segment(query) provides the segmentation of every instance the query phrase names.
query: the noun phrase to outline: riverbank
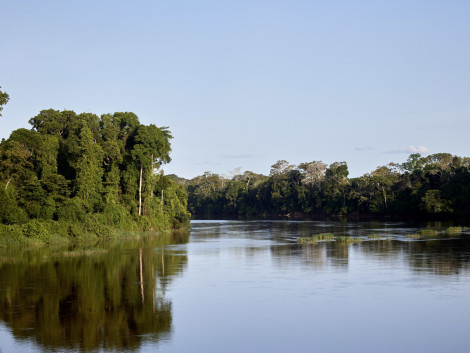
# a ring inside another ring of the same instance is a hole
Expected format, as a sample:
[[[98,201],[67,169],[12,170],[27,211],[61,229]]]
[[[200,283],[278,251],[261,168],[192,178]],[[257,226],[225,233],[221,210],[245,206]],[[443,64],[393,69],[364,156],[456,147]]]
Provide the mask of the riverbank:
[[[145,218],[135,219],[127,219],[124,227],[116,227],[109,223],[103,222],[103,215],[97,214],[86,216],[81,222],[77,222],[46,220],[31,220],[23,224],[16,224],[10,225],[0,224],[0,248],[23,246],[33,246],[56,245],[85,242],[86,243],[91,243],[99,241],[108,241],[116,239],[134,238],[138,237],[145,232],[157,232],[162,233],[177,230],[189,229],[189,224],[182,224],[176,228],[164,223],[152,224]]]

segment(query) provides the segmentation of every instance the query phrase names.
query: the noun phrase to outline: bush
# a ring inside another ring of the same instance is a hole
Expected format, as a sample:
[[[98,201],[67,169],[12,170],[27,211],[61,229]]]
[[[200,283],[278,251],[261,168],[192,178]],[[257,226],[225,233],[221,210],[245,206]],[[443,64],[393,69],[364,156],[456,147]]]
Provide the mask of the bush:
[[[23,235],[27,238],[40,240],[45,243],[49,243],[51,240],[51,235],[49,230],[46,224],[37,220],[32,220],[22,226],[22,231]]]
[[[66,201],[59,207],[57,211],[57,215],[59,220],[64,220],[78,222],[83,222],[86,216],[86,213],[81,200],[77,198],[73,198]]]
[[[89,216],[88,214],[84,223],[84,229],[88,232],[100,238],[111,238],[113,235],[111,228],[107,226],[101,222],[97,215],[93,215],[89,214]]]

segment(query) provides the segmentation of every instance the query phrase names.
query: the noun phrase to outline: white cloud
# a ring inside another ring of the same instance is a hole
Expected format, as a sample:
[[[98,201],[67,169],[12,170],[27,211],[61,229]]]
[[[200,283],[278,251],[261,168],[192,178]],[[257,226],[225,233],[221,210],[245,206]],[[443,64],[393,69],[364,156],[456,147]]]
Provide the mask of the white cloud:
[[[389,153],[393,154],[397,153],[404,153],[409,154],[414,153],[425,154],[429,154],[430,152],[428,148],[424,146],[419,146],[409,145],[408,147],[404,149],[394,150],[388,150],[383,152],[385,153]]]
[[[428,148],[424,146],[417,146],[409,145],[406,151],[409,153],[414,153],[427,154],[430,152]]]

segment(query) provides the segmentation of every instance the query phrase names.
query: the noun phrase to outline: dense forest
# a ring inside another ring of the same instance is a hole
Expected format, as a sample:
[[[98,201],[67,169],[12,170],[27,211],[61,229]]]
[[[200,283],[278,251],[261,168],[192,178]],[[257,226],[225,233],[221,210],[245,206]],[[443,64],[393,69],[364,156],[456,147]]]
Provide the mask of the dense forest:
[[[201,176],[188,180],[172,176],[175,181],[187,188],[189,196],[189,209],[193,214],[208,215],[286,215],[291,216],[302,215],[349,215],[419,217],[470,217],[470,158],[457,157],[447,153],[427,155],[413,154],[402,164],[390,163],[360,177],[350,178],[346,162],[336,162],[329,165],[316,160],[294,166],[283,160],[277,162],[271,168],[270,175],[266,176],[247,171],[243,173],[236,172],[229,178],[208,172]]]
[[[39,238],[47,241],[53,233],[73,237],[85,233],[101,236],[110,236],[114,230],[160,230],[187,226],[189,222],[186,191],[165,175],[161,169],[162,164],[170,162],[170,132],[167,128],[141,124],[136,114],[125,112],[99,116],[89,113],[76,114],[72,111],[49,110],[44,110],[29,120],[32,129],[20,129],[13,131],[8,139],[3,139],[0,144],[0,233],[13,237]]]

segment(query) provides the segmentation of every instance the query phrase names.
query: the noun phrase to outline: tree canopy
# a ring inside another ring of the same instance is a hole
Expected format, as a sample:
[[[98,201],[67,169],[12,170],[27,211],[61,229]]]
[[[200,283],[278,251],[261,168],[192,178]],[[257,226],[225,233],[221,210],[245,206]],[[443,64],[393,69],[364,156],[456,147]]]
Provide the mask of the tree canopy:
[[[136,114],[124,112],[99,116],[89,113],[78,114],[68,110],[61,111],[50,109],[44,110],[29,120],[33,129],[19,129],[12,132],[9,138],[0,142],[0,201],[3,206],[0,212],[0,223],[13,225],[24,224],[33,219],[41,221],[78,222],[85,224],[93,231],[103,226],[124,229],[162,229],[188,225],[187,197],[184,189],[160,172],[161,165],[170,162],[171,134],[168,128],[141,124]]]
[[[234,176],[230,179],[208,172],[201,176],[188,180],[176,179],[182,185],[186,186],[189,194],[189,208],[192,213],[199,214],[252,215],[258,214],[289,215],[296,213],[317,215],[332,214],[417,216],[470,217],[470,158],[454,156],[446,152],[424,156],[414,153],[402,164],[390,163],[360,177],[349,178],[347,162],[335,162],[329,165],[319,161],[300,163],[297,167],[284,160],[277,161],[271,168],[269,177],[247,171]]]

